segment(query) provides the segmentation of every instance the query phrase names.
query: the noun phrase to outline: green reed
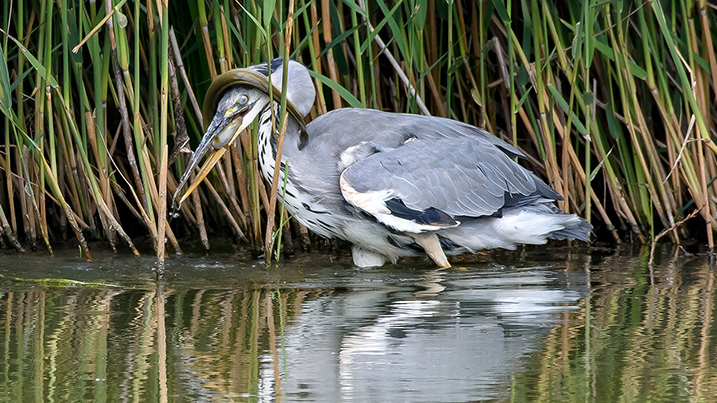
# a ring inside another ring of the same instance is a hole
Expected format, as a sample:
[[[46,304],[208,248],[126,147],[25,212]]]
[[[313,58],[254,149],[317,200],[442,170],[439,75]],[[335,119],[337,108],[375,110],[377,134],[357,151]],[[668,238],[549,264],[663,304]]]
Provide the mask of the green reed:
[[[181,6],[160,1],[106,0],[100,4],[73,0],[30,2],[18,0],[1,8],[0,104],[3,132],[0,159],[0,220],[2,236],[14,249],[37,248],[38,235],[48,252],[54,240],[74,233],[87,258],[91,258],[86,239],[105,239],[114,249],[118,236],[134,250],[132,238],[149,238],[161,264],[168,249],[179,254],[181,241],[199,232],[204,247],[209,249],[209,235],[233,234],[236,240],[270,259],[277,244],[299,238],[306,247],[306,229],[295,223],[275,236],[286,214],[275,215],[278,184],[262,183],[256,157],[256,127],[241,137],[176,217],[168,220],[168,192],[173,192],[189,157],[179,149],[197,145],[204,126],[199,109],[209,82],[220,73],[281,55],[295,58],[309,67],[319,94],[309,119],[339,107],[365,107],[449,117],[485,128],[517,146],[529,157],[521,163],[538,173],[565,197],[559,207],[590,219],[598,239],[651,241],[664,232],[677,244],[687,237],[702,237],[713,248],[717,197],[717,148],[714,143],[717,62],[711,25],[717,22],[715,11],[703,0],[545,2],[386,0],[301,0],[294,3],[216,0],[187,2]],[[697,209],[698,213],[685,224],[684,219]],[[280,132],[283,114],[275,119]]]

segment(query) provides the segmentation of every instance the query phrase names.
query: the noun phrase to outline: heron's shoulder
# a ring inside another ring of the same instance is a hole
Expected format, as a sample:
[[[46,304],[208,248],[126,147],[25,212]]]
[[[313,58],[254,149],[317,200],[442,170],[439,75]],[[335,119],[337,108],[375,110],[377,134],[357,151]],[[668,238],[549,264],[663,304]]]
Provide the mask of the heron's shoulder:
[[[354,123],[363,123],[378,122],[383,123],[398,115],[405,115],[395,113],[379,111],[379,110],[363,108],[339,108],[341,109],[336,109],[319,116],[310,123],[313,126],[319,125],[334,124],[338,121],[349,124]],[[417,116],[415,115],[407,115],[410,116]]]
[[[343,108],[332,111],[320,116],[309,124],[309,131],[319,136],[335,135],[348,136],[357,141],[377,141],[382,143],[386,140],[401,142],[407,138],[415,138],[421,140],[435,140],[465,138],[481,139],[500,149],[512,157],[525,157],[522,153],[511,145],[492,134],[482,129],[456,120],[438,117],[401,113],[386,112],[374,109],[352,108]]]

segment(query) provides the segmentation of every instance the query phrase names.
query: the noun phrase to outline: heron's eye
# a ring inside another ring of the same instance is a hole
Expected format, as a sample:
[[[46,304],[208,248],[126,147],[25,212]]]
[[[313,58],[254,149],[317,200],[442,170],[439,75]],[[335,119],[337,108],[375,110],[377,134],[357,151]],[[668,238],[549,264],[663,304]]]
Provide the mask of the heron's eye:
[[[238,103],[241,105],[243,105],[247,103],[248,101],[248,97],[245,95],[241,95],[239,99],[238,98]]]

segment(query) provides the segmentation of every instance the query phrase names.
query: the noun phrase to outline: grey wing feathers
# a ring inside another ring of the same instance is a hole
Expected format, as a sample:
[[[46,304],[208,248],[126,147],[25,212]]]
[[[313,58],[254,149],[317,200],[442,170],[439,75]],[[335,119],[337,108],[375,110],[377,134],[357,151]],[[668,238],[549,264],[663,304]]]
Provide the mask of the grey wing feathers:
[[[350,165],[343,173],[343,179],[356,191],[361,193],[378,192],[400,200],[409,210],[424,211],[433,208],[455,217],[459,216],[478,217],[500,214],[500,210],[507,202],[511,205],[519,205],[521,199],[527,197],[542,197],[550,199],[561,199],[557,193],[533,174],[510,159],[510,155],[516,155],[517,151],[499,139],[492,141],[483,137],[462,136],[449,138],[413,138],[394,148],[374,148],[376,152]]]
[[[525,157],[520,151],[492,134],[473,126],[453,120],[443,118],[408,114],[390,113],[369,109],[341,108],[320,116],[310,123],[307,128],[312,138],[313,146],[330,148],[339,153],[349,147],[356,145],[358,136],[363,141],[371,142],[376,145],[390,148],[397,147],[406,140],[412,137],[423,140],[459,138],[468,137],[480,139],[486,143],[495,146],[494,150],[504,153],[511,157]]]

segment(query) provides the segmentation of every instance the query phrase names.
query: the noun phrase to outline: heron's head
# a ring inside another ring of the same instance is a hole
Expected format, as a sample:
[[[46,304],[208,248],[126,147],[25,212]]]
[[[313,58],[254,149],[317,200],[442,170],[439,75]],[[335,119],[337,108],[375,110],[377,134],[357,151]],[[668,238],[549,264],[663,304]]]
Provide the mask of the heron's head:
[[[206,151],[210,146],[216,150],[230,144],[240,132],[250,125],[269,102],[269,96],[261,90],[243,85],[232,87],[226,91],[218,103],[215,113],[195,154]]]
[[[229,71],[221,75],[214,80],[206,94],[202,112],[206,131],[199,145],[196,149],[177,187],[174,197],[175,201],[194,168],[198,166],[201,158],[211,150],[209,157],[179,202],[179,206],[205,177],[243,130],[253,122],[270,101],[270,91],[277,102],[281,99],[281,85],[283,78],[283,59],[276,59],[271,62]],[[308,72],[304,66],[294,61],[289,61],[286,91],[288,111],[303,126],[303,118],[310,112],[315,96],[315,91]],[[268,79],[269,71],[271,71],[271,80]]]

